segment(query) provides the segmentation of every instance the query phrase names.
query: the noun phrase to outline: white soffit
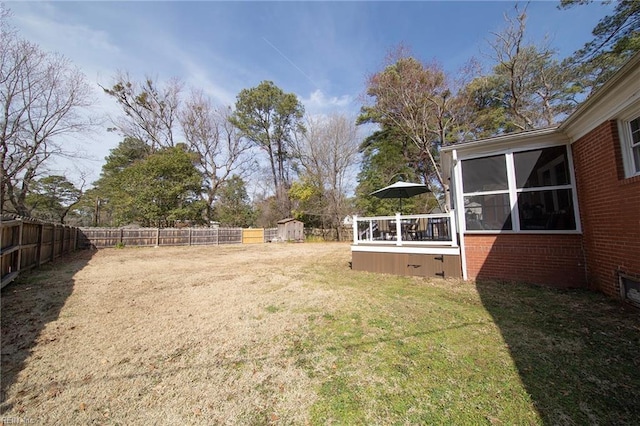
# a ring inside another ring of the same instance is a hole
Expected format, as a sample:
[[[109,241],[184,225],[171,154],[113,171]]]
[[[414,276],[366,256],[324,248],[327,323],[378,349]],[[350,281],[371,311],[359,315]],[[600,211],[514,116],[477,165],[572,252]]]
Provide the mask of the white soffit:
[[[542,147],[563,144],[568,142],[566,135],[558,131],[558,127],[551,127],[547,128],[526,131],[498,136],[465,143],[452,145],[443,149],[443,153],[450,151],[456,150],[460,159],[470,156],[489,155],[515,150],[532,149]]]

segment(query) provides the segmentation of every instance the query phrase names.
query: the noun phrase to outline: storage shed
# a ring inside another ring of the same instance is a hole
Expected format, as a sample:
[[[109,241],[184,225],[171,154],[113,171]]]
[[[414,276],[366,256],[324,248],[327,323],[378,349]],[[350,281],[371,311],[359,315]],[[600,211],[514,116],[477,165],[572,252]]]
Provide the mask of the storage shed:
[[[304,223],[300,221],[293,218],[287,218],[281,220],[277,222],[278,228],[278,239],[285,241],[304,241]]]

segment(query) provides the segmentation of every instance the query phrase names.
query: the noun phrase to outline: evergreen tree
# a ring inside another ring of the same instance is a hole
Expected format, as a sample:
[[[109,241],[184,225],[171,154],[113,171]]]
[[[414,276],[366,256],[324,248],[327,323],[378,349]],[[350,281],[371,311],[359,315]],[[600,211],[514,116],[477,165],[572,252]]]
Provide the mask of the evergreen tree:
[[[255,214],[246,190],[246,185],[242,178],[237,175],[233,175],[230,179],[227,180],[220,190],[218,199],[215,205],[215,218],[223,226],[248,228],[255,225]]]

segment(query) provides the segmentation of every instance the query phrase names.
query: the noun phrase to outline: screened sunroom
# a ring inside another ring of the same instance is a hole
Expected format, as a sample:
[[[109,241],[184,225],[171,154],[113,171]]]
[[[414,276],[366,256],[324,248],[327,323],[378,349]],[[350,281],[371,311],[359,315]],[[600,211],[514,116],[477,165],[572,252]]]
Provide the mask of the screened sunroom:
[[[548,269],[554,262],[563,261],[567,252],[580,252],[580,223],[571,149],[568,139],[554,127],[502,136],[446,147],[441,152],[443,171],[450,182],[452,206],[459,231],[463,274],[464,278],[490,277],[518,279],[518,270]]]

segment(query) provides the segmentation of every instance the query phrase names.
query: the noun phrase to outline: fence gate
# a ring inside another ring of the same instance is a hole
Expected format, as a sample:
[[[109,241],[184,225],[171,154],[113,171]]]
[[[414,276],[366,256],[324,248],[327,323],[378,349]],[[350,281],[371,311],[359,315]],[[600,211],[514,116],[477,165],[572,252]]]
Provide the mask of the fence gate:
[[[242,244],[251,244],[264,243],[264,229],[260,228],[261,229],[242,229]]]

